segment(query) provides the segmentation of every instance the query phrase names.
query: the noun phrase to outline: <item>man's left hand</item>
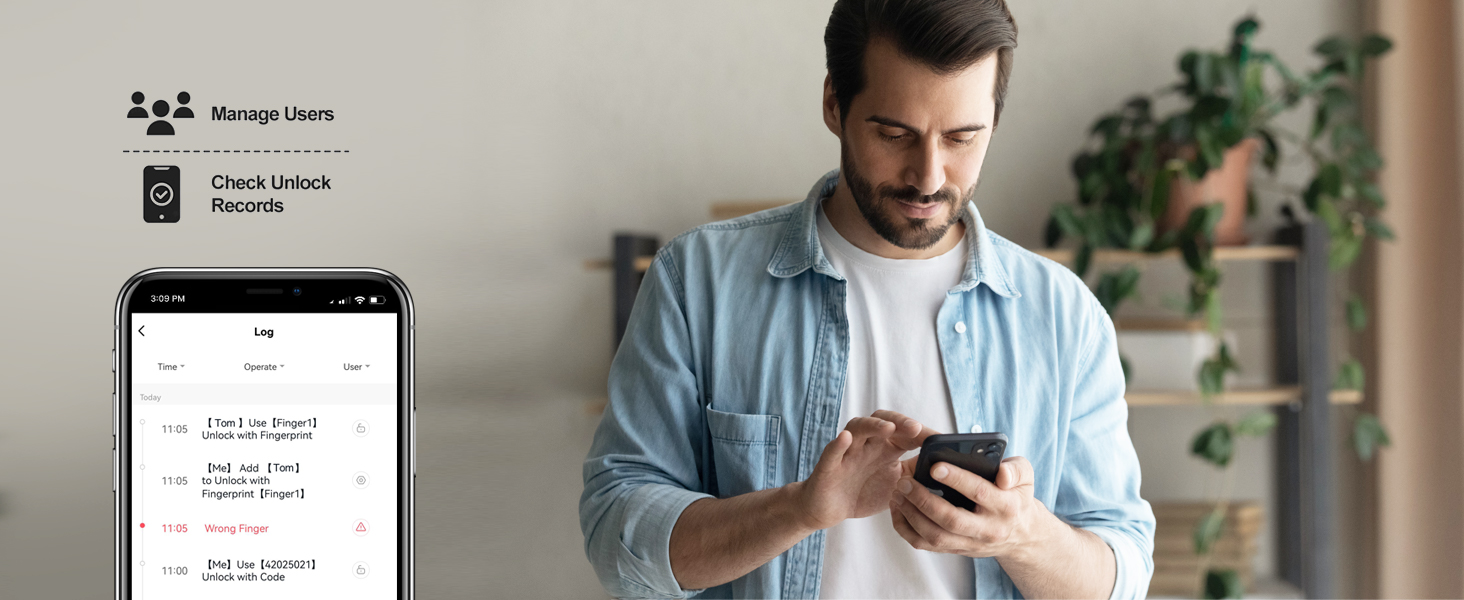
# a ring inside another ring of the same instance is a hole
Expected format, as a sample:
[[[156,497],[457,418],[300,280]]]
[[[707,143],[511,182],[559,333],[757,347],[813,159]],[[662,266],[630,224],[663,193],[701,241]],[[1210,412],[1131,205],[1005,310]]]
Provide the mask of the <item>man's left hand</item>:
[[[970,557],[1016,557],[1034,550],[1054,535],[1054,525],[1063,525],[1034,495],[1034,470],[1024,456],[1004,459],[999,467],[995,485],[971,472],[941,461],[931,466],[931,477],[958,491],[976,503],[974,512],[959,508],[932,493],[912,478],[909,467],[891,497],[890,508],[894,528],[913,548],[936,552],[960,554]]]

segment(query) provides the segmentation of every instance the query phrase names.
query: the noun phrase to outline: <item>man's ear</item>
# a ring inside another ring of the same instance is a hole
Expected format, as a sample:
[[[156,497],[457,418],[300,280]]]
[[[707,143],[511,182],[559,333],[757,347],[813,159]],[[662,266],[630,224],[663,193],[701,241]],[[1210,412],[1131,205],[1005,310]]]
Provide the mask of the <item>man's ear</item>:
[[[838,103],[837,97],[832,86],[831,76],[826,75],[824,86],[823,102],[822,103],[823,115],[826,125],[831,132],[842,140],[843,132],[840,110]]]

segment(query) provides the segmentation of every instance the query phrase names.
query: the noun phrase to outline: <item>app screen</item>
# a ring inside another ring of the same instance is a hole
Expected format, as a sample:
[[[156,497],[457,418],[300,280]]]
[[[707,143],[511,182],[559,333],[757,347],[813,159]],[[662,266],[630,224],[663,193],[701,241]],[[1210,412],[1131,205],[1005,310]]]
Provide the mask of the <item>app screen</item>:
[[[259,313],[133,313],[131,326],[130,465],[131,590],[134,598],[394,598],[399,539],[397,509],[398,363],[397,314]]]

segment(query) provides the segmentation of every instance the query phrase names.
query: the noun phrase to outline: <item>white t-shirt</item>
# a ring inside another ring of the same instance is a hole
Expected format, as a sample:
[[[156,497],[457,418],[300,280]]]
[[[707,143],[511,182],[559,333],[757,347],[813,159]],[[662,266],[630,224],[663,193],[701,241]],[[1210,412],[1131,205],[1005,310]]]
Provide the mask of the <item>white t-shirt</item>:
[[[937,257],[919,260],[888,259],[860,250],[837,233],[820,207],[818,214],[818,233],[822,249],[836,271],[846,278],[850,343],[848,372],[838,427],[841,431],[850,419],[883,409],[897,411],[941,432],[955,432],[955,419],[937,339],[936,317],[949,290],[959,284],[965,264],[966,241]],[[971,598],[974,594],[974,564],[969,557],[915,550],[893,528],[888,510],[869,517],[846,520],[828,530],[820,598]]]

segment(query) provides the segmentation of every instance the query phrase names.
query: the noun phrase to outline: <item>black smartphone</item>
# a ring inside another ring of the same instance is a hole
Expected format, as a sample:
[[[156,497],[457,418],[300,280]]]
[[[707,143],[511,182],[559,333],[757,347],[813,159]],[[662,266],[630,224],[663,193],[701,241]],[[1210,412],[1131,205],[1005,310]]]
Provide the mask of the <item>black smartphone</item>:
[[[413,307],[407,287],[391,273],[373,269],[154,269],[132,276],[118,295],[114,328],[113,461],[115,521],[115,597],[163,600],[230,595],[277,598],[412,598],[416,416],[413,397]]]
[[[176,166],[145,166],[143,174],[143,216],[145,222],[156,223],[174,223],[180,220],[181,210],[180,169]]]
[[[929,436],[924,440],[917,460],[914,479],[955,506],[968,510],[974,510],[976,504],[963,494],[931,478],[930,467],[935,463],[944,462],[974,473],[994,483],[1008,442],[1007,438],[1002,432],[965,434],[938,434]]]

